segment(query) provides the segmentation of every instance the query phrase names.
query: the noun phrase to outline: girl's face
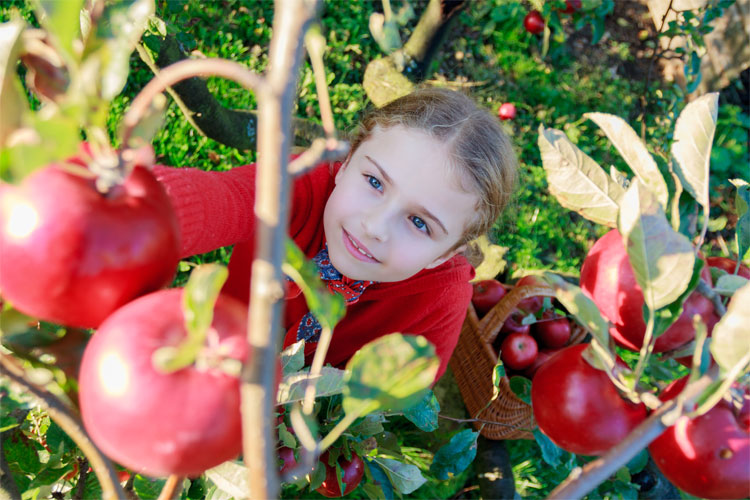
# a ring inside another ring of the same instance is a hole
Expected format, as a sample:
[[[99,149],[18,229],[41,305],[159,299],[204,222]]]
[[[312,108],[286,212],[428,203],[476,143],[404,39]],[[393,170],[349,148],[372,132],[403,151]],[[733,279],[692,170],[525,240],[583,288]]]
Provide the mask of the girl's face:
[[[335,268],[351,279],[391,282],[403,280],[426,268],[436,267],[455,255],[461,248],[451,251],[476,213],[477,195],[461,189],[458,177],[449,166],[447,146],[422,131],[394,126],[386,129],[375,128],[369,138],[363,142],[338,172],[335,179],[336,185],[326,205],[324,213],[324,227],[330,258]]]

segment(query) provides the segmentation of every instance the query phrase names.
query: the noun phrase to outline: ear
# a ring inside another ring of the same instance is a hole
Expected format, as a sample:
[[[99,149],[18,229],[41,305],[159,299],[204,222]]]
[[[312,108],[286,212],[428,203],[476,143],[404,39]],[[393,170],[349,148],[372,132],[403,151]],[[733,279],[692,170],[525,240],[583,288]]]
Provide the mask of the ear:
[[[468,247],[464,244],[457,248],[448,252],[442,256],[439,257],[425,267],[425,269],[432,269],[439,266],[457,254],[462,252]]]

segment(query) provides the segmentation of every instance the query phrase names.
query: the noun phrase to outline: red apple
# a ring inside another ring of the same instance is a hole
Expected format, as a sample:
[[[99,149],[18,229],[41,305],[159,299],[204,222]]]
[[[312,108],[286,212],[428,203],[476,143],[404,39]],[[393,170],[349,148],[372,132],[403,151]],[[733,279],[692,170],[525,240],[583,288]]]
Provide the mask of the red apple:
[[[570,339],[571,333],[571,329],[570,324],[567,318],[555,315],[554,311],[550,310],[545,310],[541,319],[532,325],[532,331],[533,335],[539,342],[543,346],[554,349],[562,347],[566,345]]]
[[[85,349],[79,376],[79,401],[83,423],[93,442],[109,457],[134,471],[156,477],[171,475],[194,476],[239,454],[242,447],[239,380],[236,375],[227,373],[223,368],[228,363],[247,360],[248,356],[246,336],[247,308],[231,297],[220,296],[216,304],[211,328],[195,364],[167,374],[155,367],[152,358],[156,350],[165,346],[177,346],[187,337],[182,309],[182,288],[154,292],[134,300],[114,313],[104,321]]]
[[[475,308],[480,315],[484,315],[505,296],[506,290],[502,283],[497,280],[491,279],[473,283],[473,289],[472,302]]]
[[[532,297],[527,297],[521,300],[517,306],[517,308],[527,313],[535,314],[542,308],[544,301],[544,296],[530,296]],[[517,287],[524,286],[535,286],[543,283],[539,278],[532,275],[527,275],[518,280],[515,286]]]
[[[514,309],[505,321],[501,328],[501,333],[524,333],[528,334],[530,331],[530,325],[521,323],[526,315],[523,312],[517,309]]]
[[[643,316],[644,299],[641,289],[637,283],[619,232],[613,229],[598,240],[590,250],[585,259],[581,271],[581,288],[596,304],[603,315],[615,325],[609,330],[617,343],[628,349],[638,351],[642,344],[646,328]],[[692,340],[695,335],[692,320],[694,314],[700,315],[706,324],[709,334],[719,319],[710,301],[696,292],[692,292],[684,303],[682,315],[655,341],[654,352],[663,352],[677,348]],[[710,274],[703,269],[702,277],[710,282]]]
[[[344,486],[344,490],[342,494],[338,481],[336,467],[329,464],[329,452],[327,451],[320,455],[320,462],[325,465],[326,472],[326,476],[321,486],[315,490],[325,497],[336,498],[344,496],[348,494],[358,486],[364,474],[364,463],[360,457],[356,454],[352,453],[351,460],[346,460],[343,454],[338,457],[337,462],[342,471],[341,479]]]
[[[294,449],[284,446],[282,446],[278,451],[278,456],[283,462],[279,472],[283,474],[294,469],[298,464],[295,456]]]
[[[693,419],[683,416],[650,444],[648,449],[658,468],[675,486],[696,497],[714,499],[746,498],[750,493],[750,427],[742,415],[742,408],[738,409],[725,400],[722,400],[706,413]],[[674,398],[680,393],[686,384],[688,376],[671,383],[659,397],[664,401]],[[750,396],[745,388],[744,406],[750,407]]]
[[[498,115],[501,120],[510,120],[516,117],[516,108],[514,104],[505,102],[501,105],[498,112]]]
[[[82,328],[95,328],[114,310],[139,296],[169,284],[174,276],[179,255],[178,225],[174,211],[165,191],[148,169],[140,166],[136,167],[122,185],[115,187],[105,194],[98,192],[92,180],[70,173],[57,164],[32,173],[18,186],[4,186],[0,208],[0,287],[4,297],[22,312],[44,320]]]
[[[530,33],[534,34],[538,34],[544,31],[545,22],[540,12],[536,10],[531,10],[525,17],[523,23],[525,29]]]
[[[501,345],[501,359],[506,366],[514,370],[521,370],[528,367],[533,363],[537,356],[538,349],[536,341],[530,335],[523,333],[518,332],[508,335]]]
[[[566,14],[571,14],[578,10],[580,10],[582,6],[582,0],[566,0],[566,8],[559,12]]]

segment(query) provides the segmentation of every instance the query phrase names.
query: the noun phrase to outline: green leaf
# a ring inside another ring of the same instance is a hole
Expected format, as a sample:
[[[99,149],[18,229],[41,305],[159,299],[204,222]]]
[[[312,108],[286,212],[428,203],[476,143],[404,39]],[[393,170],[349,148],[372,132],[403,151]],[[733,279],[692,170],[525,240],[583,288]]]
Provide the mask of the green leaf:
[[[602,113],[587,113],[583,115],[593,121],[602,129],[635,174],[644,184],[647,188],[653,192],[662,207],[666,209],[669,194],[666,183],[656,163],[644,144],[634,130],[619,116]]]
[[[697,286],[701,276],[701,271],[703,267],[703,261],[699,260],[695,260],[690,280],[686,289],[681,293],[679,297],[669,304],[653,312],[655,322],[654,324],[653,337],[656,338],[661,335],[679,318],[683,311],[683,307],[684,303]],[[648,318],[649,311],[648,306],[644,304],[643,309],[644,318]]]
[[[718,279],[714,287],[714,291],[719,294],[725,296],[731,296],[739,289],[748,283],[748,279],[737,275],[724,274]]]
[[[663,211],[651,192],[638,181],[632,183],[622,200],[618,226],[637,281],[643,292],[645,303],[653,312],[675,301],[688,287],[691,281],[695,258],[693,247],[688,239],[683,235],[674,231],[665,216]]]
[[[246,498],[249,491],[249,486],[247,482],[248,474],[248,469],[243,465],[232,461],[228,461],[206,471],[205,474],[211,482],[215,484],[219,490],[221,490],[235,498]]]
[[[561,466],[570,461],[572,453],[569,452],[559,447],[548,438],[539,428],[535,428],[533,432],[534,438],[542,453],[542,459],[549,465],[556,468]]]
[[[436,453],[430,466],[430,472],[441,480],[447,480],[451,475],[455,475],[461,473],[469,466],[476,456],[479,433],[468,429],[464,429],[455,434],[448,443],[442,446]]]
[[[373,436],[384,431],[383,423],[387,421],[384,415],[380,412],[376,412],[367,415],[358,422],[350,427],[347,432],[348,432],[356,436],[367,437]]]
[[[424,398],[420,402],[413,406],[404,410],[404,416],[423,431],[428,432],[435,431],[438,427],[438,416],[440,409],[439,403],[434,393],[431,390],[426,393]]]
[[[27,25],[20,19],[0,24],[0,107],[2,111],[0,115],[0,149],[4,149],[9,136],[21,126],[25,116],[29,111],[27,98],[23,97],[23,89],[16,73],[19,53],[22,47],[22,35]]]
[[[381,466],[380,466],[374,461],[366,460],[365,463],[372,476],[375,484],[373,486],[379,487],[382,493],[374,498],[389,500],[393,500],[394,496],[393,487],[389,478]]]
[[[602,316],[596,304],[587,296],[583,292],[581,288],[564,280],[561,277],[551,273],[545,273],[542,277],[547,282],[554,287],[556,299],[564,306],[567,311],[575,317],[576,321],[594,336],[598,341],[601,346],[609,346],[609,324]]]
[[[304,351],[305,343],[304,339],[291,345],[282,351],[280,356],[283,375],[287,375],[298,372],[304,368]]]
[[[277,405],[286,404],[303,400],[310,375],[306,372],[304,373],[294,373],[285,377],[279,385],[277,396]],[[314,379],[316,387],[316,397],[322,397],[329,396],[343,392],[345,384],[344,379],[345,371],[328,366],[322,367],[320,375]]]
[[[83,0],[33,0],[38,19],[41,25],[52,35],[52,39],[57,48],[67,54],[69,60],[76,60],[77,59],[73,46],[73,41],[80,36],[80,11],[83,6]]]
[[[500,352],[498,352],[498,360],[496,364],[493,369],[492,375],[493,391],[493,395],[490,402],[495,401],[500,394],[500,384],[502,379],[506,376],[506,372],[503,361],[502,361]]]
[[[53,421],[51,421],[46,433],[47,444],[52,452],[61,454],[68,451],[72,451],[76,449],[75,443],[62,429],[62,428]]]
[[[575,146],[561,131],[540,126],[538,143],[550,190],[562,206],[575,211],[591,221],[612,227],[616,226],[619,201],[624,194],[623,188],[616,182],[592,159]]]
[[[736,236],[738,247],[738,255],[741,260],[750,248],[750,184],[742,179],[733,179],[729,181],[736,187],[737,191],[735,197],[735,206],[737,211],[738,219],[736,226]]]
[[[713,330],[712,339],[710,347],[711,352],[718,365],[727,372],[731,370],[740,363],[746,363],[747,354],[750,353],[750,334],[748,328],[750,324],[750,283],[747,283],[734,294],[727,308],[727,312],[715,326]]]
[[[297,446],[297,441],[293,433],[288,430],[286,425],[283,421],[277,428],[277,432],[279,437],[280,442],[285,446],[289,448],[295,449]]]
[[[313,261],[307,259],[303,252],[299,249],[293,240],[288,237],[285,241],[285,261],[282,267],[283,272],[293,279],[303,292],[310,312],[314,315],[323,327],[333,328],[343,317],[346,311],[345,299],[340,295],[330,292],[319,276],[318,268]]]
[[[31,440],[26,437],[21,431],[19,427],[7,433],[3,434],[3,451],[8,465],[12,471],[24,474],[37,474],[42,468],[37,450]]]
[[[28,134],[23,133],[23,140],[4,150],[0,156],[0,178],[16,182],[33,171],[51,163],[59,163],[61,159],[68,158],[77,153],[80,140],[78,122],[60,113],[49,116],[37,114],[29,114],[26,119],[29,123]],[[5,116],[5,110],[0,115]]]
[[[531,405],[531,380],[525,377],[521,376],[514,376],[510,378],[509,383],[511,389],[517,397],[526,403]]]
[[[633,457],[626,465],[627,469],[629,470],[630,474],[636,474],[640,472],[645,468],[647,464],[649,459],[648,449],[644,448]]]
[[[155,351],[153,357],[155,365],[164,372],[173,372],[192,364],[205,343],[206,336],[213,320],[213,311],[221,289],[228,275],[227,268],[218,264],[201,264],[193,270],[182,294],[182,310],[187,336],[178,346],[167,346],[161,347]]]
[[[393,459],[377,457],[373,459],[384,471],[390,480],[394,488],[402,494],[410,494],[424,484],[427,480],[422,475],[418,467],[414,465],[403,463]]]
[[[439,365],[434,346],[421,336],[407,335],[392,333],[367,344],[354,354],[348,363],[344,390],[343,409],[348,414],[363,415],[382,408],[397,411],[412,407],[421,400],[435,379]]]
[[[141,500],[154,500],[158,498],[166,482],[165,479],[150,478],[136,473],[133,484],[134,491]]]
[[[710,154],[716,125],[718,109],[718,93],[710,93],[698,98],[687,105],[680,114],[675,124],[674,140],[671,150],[674,161],[674,168],[683,186],[707,212],[709,207],[709,180]]]

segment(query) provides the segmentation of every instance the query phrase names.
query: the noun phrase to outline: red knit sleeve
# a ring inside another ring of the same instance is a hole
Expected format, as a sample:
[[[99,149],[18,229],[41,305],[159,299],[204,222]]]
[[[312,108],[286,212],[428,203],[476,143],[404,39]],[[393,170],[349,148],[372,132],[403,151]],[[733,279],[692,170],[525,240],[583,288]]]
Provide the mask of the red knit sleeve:
[[[456,347],[471,296],[471,284],[466,287],[455,287],[449,297],[444,295],[437,305],[432,309],[433,313],[416,328],[409,331],[409,333],[422,335],[435,346],[436,354],[441,362],[435,380],[436,381],[444,374],[451,356]]]
[[[224,246],[249,239],[253,235],[255,222],[253,212],[255,196],[255,164],[233,168],[225,172],[208,172],[195,168],[174,168],[156,165],[153,171],[157,178],[164,186],[177,213],[181,234],[181,257],[202,253]]]

